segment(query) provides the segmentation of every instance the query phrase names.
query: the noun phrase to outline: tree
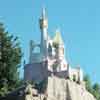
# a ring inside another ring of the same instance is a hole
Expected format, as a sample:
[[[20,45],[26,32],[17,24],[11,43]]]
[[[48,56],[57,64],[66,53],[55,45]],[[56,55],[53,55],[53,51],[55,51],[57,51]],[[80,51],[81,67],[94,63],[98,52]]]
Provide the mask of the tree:
[[[100,85],[97,83],[96,82],[93,86],[93,95],[97,98],[95,99],[100,100]]]
[[[19,41],[18,42],[18,37],[14,37],[13,35],[10,35],[10,33],[6,32],[4,27],[2,23],[0,23],[0,92],[5,86],[6,84],[6,87],[8,90],[9,91],[16,87],[17,83],[18,85],[19,80],[19,76],[18,69],[20,66],[21,61],[22,53]]]
[[[91,94],[92,92],[92,95],[97,99],[95,100],[100,100],[100,85],[97,83],[96,83],[92,85],[90,78],[88,75],[85,75],[84,78],[86,88]]]
[[[93,93],[93,90],[91,81],[89,76],[87,75],[85,75],[84,78],[86,89],[91,93]]]

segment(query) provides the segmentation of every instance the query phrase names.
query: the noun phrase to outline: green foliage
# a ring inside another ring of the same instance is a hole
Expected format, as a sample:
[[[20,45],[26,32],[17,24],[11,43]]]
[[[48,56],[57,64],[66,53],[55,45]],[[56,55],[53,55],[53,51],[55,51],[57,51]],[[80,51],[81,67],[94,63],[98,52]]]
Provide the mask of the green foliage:
[[[86,76],[85,74],[84,79],[86,87],[87,90],[91,93],[93,93],[93,90],[90,78],[87,74]]]
[[[97,100],[100,100],[100,85],[97,83],[96,82],[93,86],[93,93]]]
[[[84,79],[86,87],[86,88],[89,92],[93,94],[94,97],[98,100],[100,100],[100,85],[97,83],[96,83],[92,85],[90,78],[87,74],[86,76],[85,74]]]
[[[47,79],[44,79],[44,80],[40,82],[35,84],[35,86],[38,90],[41,94],[42,93],[45,92],[47,84]]]
[[[0,95],[2,96],[6,96],[4,95],[8,93],[8,88],[6,87],[2,87],[0,91]]]
[[[5,29],[2,23],[0,23],[0,95],[2,95],[6,94],[6,92],[10,90],[10,91],[16,87],[16,83],[17,85],[19,81],[19,76],[18,69],[20,66],[22,54],[18,39],[18,37],[13,37],[15,36],[11,35],[7,32],[5,32]],[[7,86],[3,85],[5,84],[4,80],[6,80],[6,82]]]
[[[2,80],[3,82],[4,83],[0,84],[0,95],[3,96],[8,93],[8,85],[6,80]],[[1,85],[2,85],[2,86],[1,87]]]

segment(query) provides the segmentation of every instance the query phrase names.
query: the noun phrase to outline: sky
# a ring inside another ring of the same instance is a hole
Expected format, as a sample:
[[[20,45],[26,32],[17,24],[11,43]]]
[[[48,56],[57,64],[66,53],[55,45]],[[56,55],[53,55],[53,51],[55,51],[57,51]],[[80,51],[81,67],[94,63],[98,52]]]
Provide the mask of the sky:
[[[6,30],[7,30],[12,34],[15,36],[18,36],[20,41],[23,52],[24,53],[23,60],[25,59],[28,64],[29,58],[29,41],[32,39],[37,42],[39,43],[40,39],[40,35],[41,35],[39,27],[39,18],[41,14],[42,8],[44,5],[45,7],[47,12],[49,28],[48,29],[49,34],[53,37],[55,33],[56,29],[60,29],[62,37],[64,41],[65,45],[66,57],[67,61],[71,64],[72,67],[76,67],[78,64],[83,70],[84,74],[89,74],[92,81],[95,82],[99,82],[100,84],[100,5],[100,0],[0,0],[0,22],[3,22],[5,26]],[[23,77],[23,63],[22,66],[20,70],[20,77]]]

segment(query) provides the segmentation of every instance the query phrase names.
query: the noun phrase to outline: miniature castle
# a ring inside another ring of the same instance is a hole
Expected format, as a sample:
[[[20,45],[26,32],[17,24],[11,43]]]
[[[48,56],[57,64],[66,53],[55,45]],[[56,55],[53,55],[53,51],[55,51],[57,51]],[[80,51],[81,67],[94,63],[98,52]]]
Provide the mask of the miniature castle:
[[[52,40],[50,37],[48,33],[48,19],[47,17],[45,7],[44,9],[43,7],[41,16],[39,20],[41,35],[41,39],[40,44],[37,44],[33,42],[33,40],[30,41],[30,52],[29,63],[27,64],[25,64],[24,69],[24,79],[29,81],[35,81],[39,82],[43,80],[48,78],[48,76],[50,76],[54,75],[58,77],[64,78],[68,78],[77,82],[82,82],[83,80],[83,73],[80,67],[75,68],[71,68],[70,64],[67,61],[65,57],[65,48],[64,43],[62,39],[60,31],[56,31],[55,34],[54,38]]]

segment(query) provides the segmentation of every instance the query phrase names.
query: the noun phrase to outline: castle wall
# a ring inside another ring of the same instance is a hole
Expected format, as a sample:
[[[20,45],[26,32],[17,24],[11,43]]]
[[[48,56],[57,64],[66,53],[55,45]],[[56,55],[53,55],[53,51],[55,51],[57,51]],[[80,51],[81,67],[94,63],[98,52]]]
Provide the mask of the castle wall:
[[[25,81],[33,81],[31,80],[36,81],[38,81],[36,82],[41,81],[44,79],[48,76],[47,73],[47,61],[39,63],[34,63],[25,65],[24,70],[24,77]]]
[[[54,75],[60,78],[64,78],[64,79],[68,77],[67,72],[67,71],[54,72],[52,72],[48,71],[48,77]]]

